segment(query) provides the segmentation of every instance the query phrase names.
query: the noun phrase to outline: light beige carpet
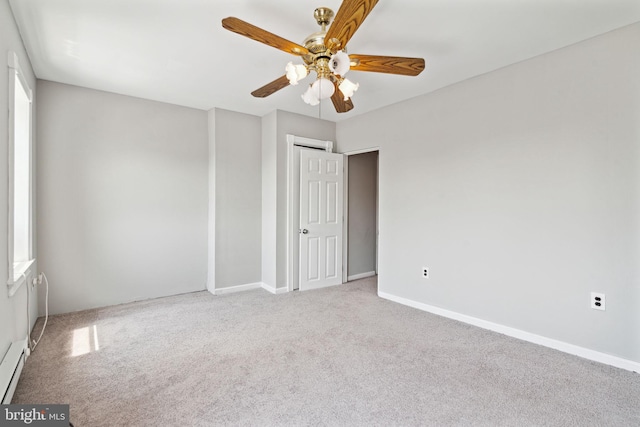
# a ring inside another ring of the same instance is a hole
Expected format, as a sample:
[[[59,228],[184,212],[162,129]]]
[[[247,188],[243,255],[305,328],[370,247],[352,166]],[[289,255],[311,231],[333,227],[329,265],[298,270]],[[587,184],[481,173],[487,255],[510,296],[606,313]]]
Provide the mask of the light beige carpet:
[[[375,277],[323,290],[273,295],[261,290],[218,296],[201,292],[51,317],[40,345],[29,359],[14,397],[14,403],[69,403],[75,427],[120,426],[306,425],[549,426],[640,426],[640,376],[409,308],[377,297]]]

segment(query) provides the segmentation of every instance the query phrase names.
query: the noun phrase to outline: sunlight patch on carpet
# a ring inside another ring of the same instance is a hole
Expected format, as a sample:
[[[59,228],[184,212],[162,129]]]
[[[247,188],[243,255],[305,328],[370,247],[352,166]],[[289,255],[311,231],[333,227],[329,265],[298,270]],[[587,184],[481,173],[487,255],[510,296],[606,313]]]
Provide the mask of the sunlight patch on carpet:
[[[71,356],[74,357],[87,354],[93,351],[100,351],[97,329],[97,325],[93,325],[92,327],[88,327],[78,328],[73,331],[73,336]]]

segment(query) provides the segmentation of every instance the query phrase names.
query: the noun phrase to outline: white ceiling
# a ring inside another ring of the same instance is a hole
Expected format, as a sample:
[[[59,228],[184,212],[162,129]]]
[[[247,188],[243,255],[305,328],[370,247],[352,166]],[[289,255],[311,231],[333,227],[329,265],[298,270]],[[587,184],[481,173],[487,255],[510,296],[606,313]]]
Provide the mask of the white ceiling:
[[[305,86],[287,87],[265,99],[251,97],[250,92],[284,74],[285,65],[296,57],[223,29],[220,20],[228,16],[235,16],[297,43],[319,29],[313,17],[313,9],[327,5],[337,13],[341,0],[11,0],[11,5],[36,74],[38,78],[207,110],[217,107],[261,116],[277,109],[318,117],[321,111],[304,103],[300,98]],[[321,118],[336,121],[392,104],[580,41],[629,24],[640,21],[640,0],[381,0],[348,44],[349,53],[421,57],[426,59],[426,69],[418,78],[375,73],[353,72],[347,77],[361,84],[353,99],[355,107],[350,113],[336,114],[330,101],[322,103]]]

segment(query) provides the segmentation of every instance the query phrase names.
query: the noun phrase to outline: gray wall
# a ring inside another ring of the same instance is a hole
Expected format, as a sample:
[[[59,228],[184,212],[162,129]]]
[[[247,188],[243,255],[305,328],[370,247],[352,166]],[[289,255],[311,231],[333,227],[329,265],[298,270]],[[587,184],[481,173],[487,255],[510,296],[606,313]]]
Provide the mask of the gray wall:
[[[640,115],[640,24],[636,24],[496,71],[402,103],[338,123],[337,133],[340,152],[380,145],[380,184],[379,291],[635,361],[640,361],[640,261],[640,129],[637,122]],[[597,311],[589,308],[590,291],[606,293],[607,311]],[[431,280],[420,279],[421,266],[431,266]]]
[[[377,220],[377,173],[378,151],[348,156],[348,276],[370,273],[376,271],[376,242]]]
[[[30,300],[31,308],[31,320],[27,322],[26,308],[27,300],[27,286],[23,284],[13,297],[9,298],[7,292],[6,283],[9,277],[7,245],[8,239],[8,219],[7,215],[8,197],[8,174],[7,170],[8,160],[7,156],[8,146],[8,122],[7,118],[8,104],[9,70],[7,60],[8,51],[12,51],[17,54],[22,70],[32,90],[37,95],[36,82],[29,59],[26,53],[16,26],[9,4],[7,0],[0,0],[0,51],[2,55],[0,70],[0,109],[3,113],[0,122],[0,190],[0,235],[0,256],[0,277],[3,283],[0,287],[0,361],[12,342],[26,338],[28,324],[32,327],[37,316],[37,293],[32,291]],[[35,123],[36,111],[33,107],[33,122]],[[37,271],[38,266],[34,265],[32,271]],[[35,125],[33,139],[35,146]]]
[[[215,289],[252,283],[261,282],[261,234],[262,230],[261,205],[262,154],[261,149],[261,121],[260,117],[215,108],[215,256]]]
[[[205,289],[207,273],[208,146],[207,112],[46,81],[38,81],[38,205],[37,214],[39,235],[38,258],[51,283],[50,310],[53,314]]]

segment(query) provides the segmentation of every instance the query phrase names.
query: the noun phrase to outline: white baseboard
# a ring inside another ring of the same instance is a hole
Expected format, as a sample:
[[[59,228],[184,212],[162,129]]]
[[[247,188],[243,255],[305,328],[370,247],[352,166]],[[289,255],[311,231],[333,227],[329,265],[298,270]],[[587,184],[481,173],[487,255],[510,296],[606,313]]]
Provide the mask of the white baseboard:
[[[634,372],[640,373],[640,363],[575,345],[531,333],[517,329],[444,309],[418,302],[379,291],[378,296],[385,299],[418,309],[424,311],[496,332],[512,337],[558,350],[563,352],[601,363]]]
[[[0,403],[5,404],[10,404],[17,385],[28,354],[28,339],[20,341],[13,342],[0,362]]]
[[[262,288],[262,282],[256,282],[247,284],[215,289],[212,293],[215,295],[221,295],[225,294],[245,291],[255,289]]]
[[[367,272],[353,275],[347,277],[347,281],[351,281],[365,278],[375,276],[377,272],[373,271],[369,271],[371,272]]]
[[[287,287],[281,287],[275,288],[262,282],[261,286],[263,289],[273,294],[280,294],[288,292],[288,291]]]
[[[288,292],[286,287],[275,288],[270,286],[263,282],[256,282],[252,283],[234,286],[223,288],[215,289],[212,293],[215,295],[220,295],[251,290],[261,288],[273,294],[280,294]]]

